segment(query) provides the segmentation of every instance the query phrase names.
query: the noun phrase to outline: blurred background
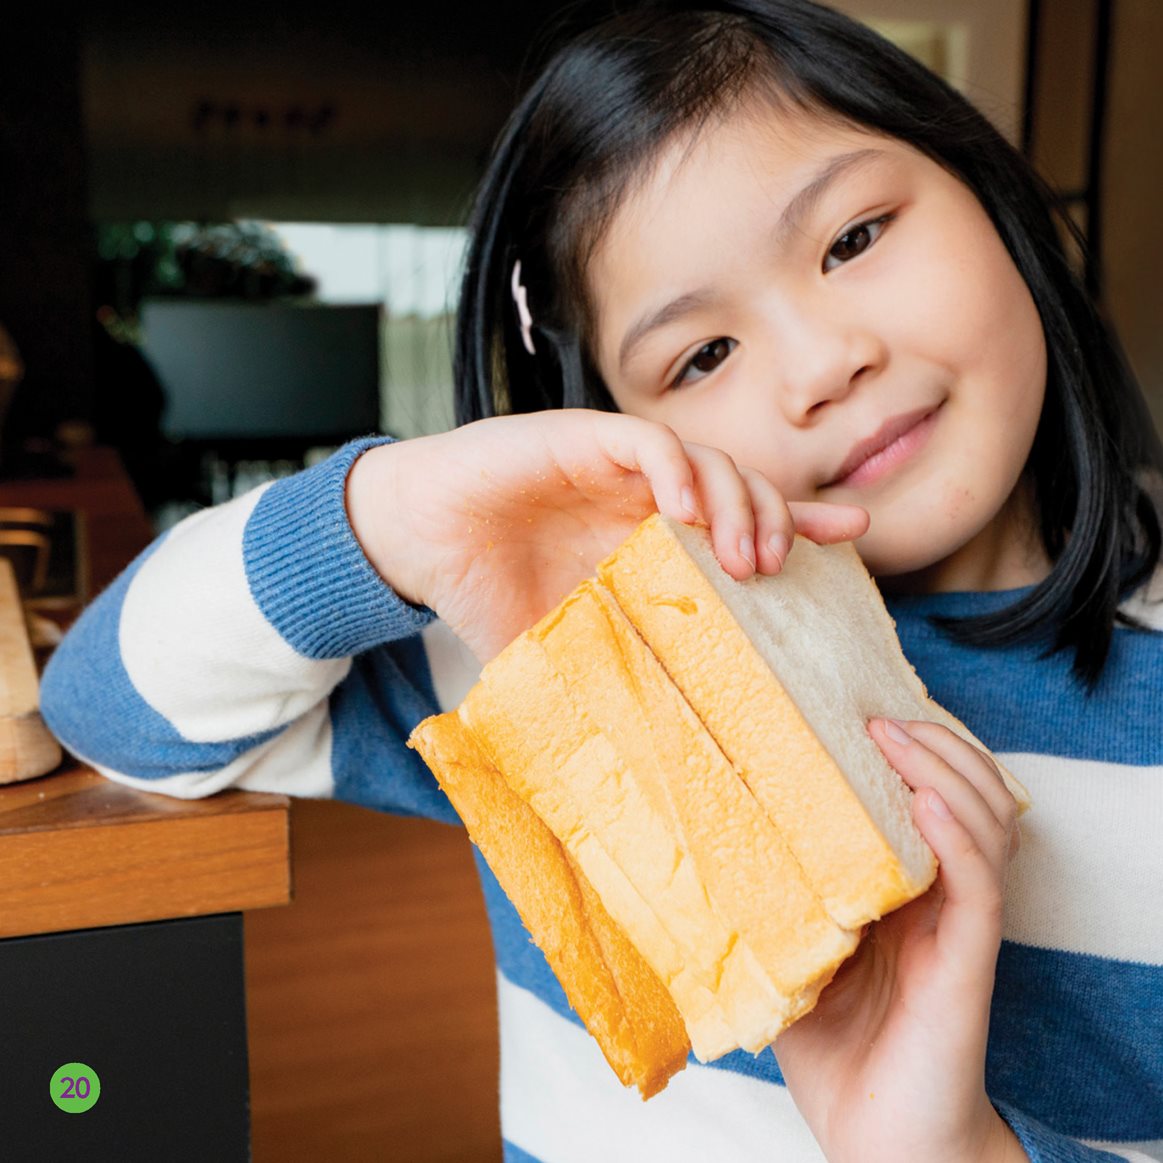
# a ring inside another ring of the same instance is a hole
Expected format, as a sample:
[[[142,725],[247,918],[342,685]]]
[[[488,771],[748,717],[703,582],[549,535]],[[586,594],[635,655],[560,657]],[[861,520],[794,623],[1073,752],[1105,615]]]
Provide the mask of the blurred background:
[[[0,479],[68,476],[88,446],[115,449],[155,528],[317,458],[347,438],[377,429],[405,437],[451,427],[451,320],[470,195],[547,23],[586,23],[609,4],[525,0],[471,6],[436,0],[421,5],[164,3],[123,0],[115,6],[30,5],[7,17],[0,45]],[[346,805],[296,803],[295,905],[247,916],[254,1150],[259,1159],[497,1159],[496,1042],[489,939],[463,835],[409,821],[407,828]],[[1163,415],[1163,238],[1154,209],[1163,179],[1163,73],[1156,64],[1163,23],[1159,0],[838,0],[835,6],[875,26],[963,90],[1048,177],[1090,244],[1090,261],[1077,263],[1125,345],[1158,422]]]
[[[24,11],[4,30],[0,144],[0,321],[24,364],[19,386],[8,376],[0,473],[51,472],[54,447],[92,440],[118,447],[156,522],[165,525],[188,510],[296,466],[315,449],[376,428],[406,437],[451,425],[450,325],[469,199],[489,146],[521,86],[523,66],[549,23],[586,21],[609,4],[515,0],[495,5],[369,6],[337,0],[322,13],[302,3],[173,5],[126,0],[115,7],[49,5]],[[1060,192],[1093,249],[1089,278],[1162,415],[1163,352],[1157,272],[1163,241],[1152,216],[1159,181],[1163,83],[1151,50],[1163,28],[1163,10],[1151,0],[840,0],[837,6],[879,28],[960,87],[1035,161]]]

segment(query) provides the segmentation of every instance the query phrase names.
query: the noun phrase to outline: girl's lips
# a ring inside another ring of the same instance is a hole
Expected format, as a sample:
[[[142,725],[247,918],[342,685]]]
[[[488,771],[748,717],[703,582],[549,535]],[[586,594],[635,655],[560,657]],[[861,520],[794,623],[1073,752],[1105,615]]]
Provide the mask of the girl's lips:
[[[857,487],[866,486],[876,482],[909,459],[925,444],[935,425],[940,406],[931,410],[889,422],[884,428],[896,427],[898,431],[895,436],[889,431],[884,434],[888,441],[866,455],[861,454],[858,463],[851,469],[831,482],[831,487]],[[874,437],[870,443],[881,444],[880,440]]]

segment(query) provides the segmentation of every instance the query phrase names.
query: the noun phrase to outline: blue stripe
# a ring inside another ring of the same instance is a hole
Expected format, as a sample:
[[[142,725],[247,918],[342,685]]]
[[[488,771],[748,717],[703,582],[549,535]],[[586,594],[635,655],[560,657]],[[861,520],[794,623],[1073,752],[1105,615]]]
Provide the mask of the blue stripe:
[[[1011,1104],[1063,1134],[1103,1140],[1150,1140],[1163,1137],[1163,968],[1004,942],[999,957],[987,1061],[987,1087],[992,1098]]]
[[[543,1163],[539,1158],[525,1151],[506,1139],[503,1139],[503,1163]]]
[[[333,728],[332,767],[335,781],[334,798],[401,815],[421,816],[452,824],[461,823],[456,812],[419,754],[405,746],[410,732],[420,720],[439,711],[423,643],[419,634],[363,653],[354,659],[352,669],[331,694],[330,711]]]
[[[186,772],[213,772],[227,765],[244,752],[276,736],[282,727],[223,742],[190,742],[139,695],[122,663],[119,641],[119,624],[125,596],[134,576],[165,539],[160,537],[131,564],[88,608],[54,652],[42,678],[40,697],[42,714],[51,731],[68,747],[73,747],[88,760],[136,778],[159,779]]]
[[[345,482],[352,465],[362,452],[390,441],[383,437],[351,442],[317,466],[274,483],[261,495],[246,525],[243,538],[243,556],[247,579],[255,602],[265,618],[300,655],[317,660],[349,657],[386,642],[417,632],[436,617],[431,610],[406,603],[391,590],[369,562],[349,523],[345,501]]]
[[[1001,1102],[994,1102],[995,1107],[1016,1134],[1023,1149],[1033,1163],[1098,1163],[1109,1160],[1119,1163],[1125,1163],[1125,1157],[1087,1146],[1055,1133],[1041,1123],[1009,1105]]]
[[[1163,688],[1163,633],[1116,627],[1109,660],[1095,692],[1088,699],[1070,671],[1073,654],[1062,652],[1041,660],[1039,647],[977,648],[953,643],[927,620],[930,614],[961,616],[998,609],[1020,592],[940,594],[914,598],[885,598],[896,623],[903,650],[936,701],[965,722],[993,751],[1025,752],[1132,765],[1163,765],[1163,718],[1159,709],[1159,693]],[[1021,698],[1007,697],[1019,675]]]

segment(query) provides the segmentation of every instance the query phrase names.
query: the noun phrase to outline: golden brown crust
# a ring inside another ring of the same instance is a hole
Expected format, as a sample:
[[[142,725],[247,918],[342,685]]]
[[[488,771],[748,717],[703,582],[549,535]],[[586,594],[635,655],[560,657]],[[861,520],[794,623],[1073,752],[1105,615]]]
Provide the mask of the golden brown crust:
[[[548,961],[571,1003],[624,1085],[637,1085],[644,1100],[661,1090],[673,1074],[684,1067],[691,1047],[681,1019],[667,990],[606,911],[595,891],[543,822],[505,782],[454,712],[426,719],[414,731],[410,742],[422,755],[464,821],[466,828]]]

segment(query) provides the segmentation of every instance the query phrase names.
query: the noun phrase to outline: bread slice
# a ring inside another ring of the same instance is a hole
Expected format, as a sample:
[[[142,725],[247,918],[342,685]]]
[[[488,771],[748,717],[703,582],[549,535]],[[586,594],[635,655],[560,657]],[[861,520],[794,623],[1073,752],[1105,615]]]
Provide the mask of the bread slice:
[[[932,702],[902,652],[878,592],[851,545],[822,548],[800,538],[781,575],[736,582],[718,567],[706,532],[655,516],[648,520],[571,595],[488,664],[457,710],[422,721],[408,741],[424,756],[617,1075],[649,1097],[684,1063],[688,1046],[704,1062],[741,1047],[757,1053],[810,1007],[858,941],[862,925],[924,892],[935,876],[935,860],[911,820],[911,794],[866,733],[870,716],[938,719],[976,742],[964,726]]]
[[[508,785],[454,713],[429,718],[413,739],[428,765],[440,773],[441,782],[489,866],[516,907],[526,928],[534,935],[575,1011],[596,1039],[610,1065],[624,1085],[636,1085],[645,1100],[662,1089],[673,1074],[685,1066],[691,1047],[683,1021],[666,988],[611,917],[582,871],[533,810]]]
[[[935,878],[935,860],[911,819],[911,792],[895,774],[865,728],[870,717],[939,721],[984,750],[984,746],[963,724],[933,701],[901,650],[890,615],[851,542],[823,547],[799,536],[781,574],[736,581],[718,566],[707,531],[654,515],[598,568],[598,574],[780,831],[833,919],[853,930],[918,896]],[[1002,771],[1020,804],[1028,804],[1028,795],[1012,774]]]

